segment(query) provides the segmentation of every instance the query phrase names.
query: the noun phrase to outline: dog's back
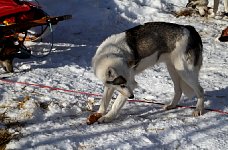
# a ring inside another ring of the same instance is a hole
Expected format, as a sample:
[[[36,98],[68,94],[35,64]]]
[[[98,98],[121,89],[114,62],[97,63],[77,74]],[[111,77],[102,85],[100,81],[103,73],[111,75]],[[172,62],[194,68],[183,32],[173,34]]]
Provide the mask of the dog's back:
[[[187,25],[187,26],[170,23],[160,22],[152,22],[141,25],[140,25],[126,31],[126,40],[129,47],[134,51],[136,59],[140,60],[153,54],[158,51],[158,54],[157,61],[163,53],[171,53],[177,46],[177,42],[181,40],[182,38],[188,34],[186,41],[185,40],[187,47],[185,53],[188,54],[193,54],[195,58],[194,59],[194,65],[196,65],[197,64],[199,59],[202,54],[202,42],[200,37],[198,33],[195,29],[194,27]]]

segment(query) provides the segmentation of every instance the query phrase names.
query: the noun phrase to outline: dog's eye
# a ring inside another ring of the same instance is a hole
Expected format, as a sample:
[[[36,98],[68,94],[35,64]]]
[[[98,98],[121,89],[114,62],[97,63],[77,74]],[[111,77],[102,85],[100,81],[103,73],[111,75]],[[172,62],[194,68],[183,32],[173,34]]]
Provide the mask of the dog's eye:
[[[121,84],[120,86],[121,88],[125,88],[127,87],[123,84]]]

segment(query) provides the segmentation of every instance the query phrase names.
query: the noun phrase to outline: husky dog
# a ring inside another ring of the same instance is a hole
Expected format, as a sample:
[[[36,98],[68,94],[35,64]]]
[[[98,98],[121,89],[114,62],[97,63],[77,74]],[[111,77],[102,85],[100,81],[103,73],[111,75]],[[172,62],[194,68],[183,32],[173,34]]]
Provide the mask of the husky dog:
[[[0,66],[2,66],[5,71],[8,72],[14,72],[13,67],[13,60],[15,56],[16,52],[15,48],[14,47],[10,47],[8,48],[0,48]]]
[[[188,0],[188,5],[187,3],[186,7],[192,7],[194,9],[198,10],[199,14],[202,16],[203,16],[207,15],[208,11],[208,6],[207,8],[208,3],[208,0]]]
[[[0,66],[4,68],[3,69],[7,72],[14,72],[13,69],[13,59],[7,59],[5,60],[0,60]]]
[[[208,12],[209,16],[210,17],[214,17],[216,14],[218,10],[220,0],[214,0],[214,3],[213,10],[209,7],[207,7],[208,3],[208,0],[188,0],[188,5],[187,3],[186,7],[191,7],[198,10],[201,16],[203,16],[207,14]],[[224,2],[224,8],[225,10],[224,15],[227,16],[228,16],[228,0],[223,0]]]
[[[13,65],[13,60],[14,58],[25,59],[30,57],[30,50],[25,49],[19,44],[14,43],[17,42],[12,40],[13,39],[7,39],[5,40],[0,41],[0,64],[6,72],[14,72]]]
[[[193,26],[181,25],[162,22],[151,22],[143,25],[140,25],[118,34],[113,35],[106,39],[98,48],[94,57],[93,56],[92,64],[95,75],[104,83],[104,91],[100,106],[97,113],[101,113],[102,117],[98,119],[98,122],[109,122],[115,118],[116,118],[120,110],[128,98],[134,98],[133,90],[136,88],[137,84],[135,80],[135,75],[152,66],[157,63],[163,62],[167,65],[168,71],[174,84],[174,89],[175,93],[172,102],[164,107],[167,110],[175,108],[183,93],[190,97],[196,94],[197,100],[196,108],[193,113],[193,116],[198,116],[202,114],[204,110],[204,92],[198,80],[199,71],[202,64],[202,43],[201,38]],[[119,94],[110,111],[106,112],[114,90],[118,90]]]

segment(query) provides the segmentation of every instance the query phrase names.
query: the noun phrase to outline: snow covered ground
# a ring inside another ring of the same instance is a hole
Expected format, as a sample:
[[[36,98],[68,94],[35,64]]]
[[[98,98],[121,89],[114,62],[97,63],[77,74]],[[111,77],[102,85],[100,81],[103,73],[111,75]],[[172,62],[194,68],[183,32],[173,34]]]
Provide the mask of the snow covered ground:
[[[87,109],[88,98],[95,98],[94,111],[98,108],[100,96],[103,90],[102,84],[94,75],[91,66],[91,59],[100,43],[111,34],[121,32],[136,25],[151,21],[164,21],[176,23],[193,25],[201,35],[204,47],[204,63],[200,75],[200,81],[205,91],[205,107],[228,112],[228,43],[221,43],[214,40],[227,25],[227,20],[220,17],[213,18],[191,17],[183,17],[175,18],[170,12],[180,9],[186,5],[187,0],[71,0],[65,1],[47,0],[39,0],[40,4],[52,16],[58,15],[73,14],[73,19],[59,23],[54,31],[54,48],[51,54],[42,59],[32,58],[25,60],[14,59],[16,73],[8,75],[1,69],[1,77],[8,77],[0,80],[0,129],[7,129],[16,137],[7,144],[7,149],[47,149],[51,150],[58,149],[141,149],[198,149],[223,150],[228,149],[228,115],[216,112],[208,111],[202,116],[195,118],[191,116],[192,109],[179,108],[165,112],[160,105],[132,102],[126,103],[119,117],[111,123],[87,125],[85,120],[91,112]],[[164,64],[154,66],[135,78],[140,85],[135,91],[136,99],[154,99],[162,103],[167,103],[171,100],[173,93],[173,85]],[[179,105],[188,106],[195,106],[196,100],[188,100],[184,95]],[[23,82],[53,87],[61,89],[52,89],[45,87],[24,84]],[[45,43],[33,43],[40,48],[46,48]],[[8,80],[21,83],[10,83],[5,81]],[[220,12],[224,9],[221,3]]]

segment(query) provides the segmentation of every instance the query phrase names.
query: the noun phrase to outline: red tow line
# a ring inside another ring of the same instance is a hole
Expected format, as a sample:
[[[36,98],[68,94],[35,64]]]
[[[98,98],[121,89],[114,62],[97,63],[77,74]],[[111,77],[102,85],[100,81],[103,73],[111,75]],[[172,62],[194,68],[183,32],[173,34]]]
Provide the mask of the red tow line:
[[[47,89],[49,89],[55,91],[60,91],[72,93],[75,93],[83,95],[93,96],[98,97],[102,96],[102,94],[98,94],[94,93],[84,92],[72,90],[68,90],[66,89],[53,87],[39,84],[23,82],[11,81],[13,80],[0,79],[0,81],[4,83],[17,84],[36,87]],[[128,102],[135,102],[150,103],[160,105],[165,105],[165,104],[153,101],[142,100],[138,100],[134,99],[136,100],[128,100]],[[219,113],[222,114],[228,115],[228,112],[225,112],[221,110],[207,108],[204,110],[206,110]],[[196,107],[190,106],[185,106],[177,105],[178,108],[188,108],[192,109]]]
[[[49,89],[54,91],[57,90],[55,91],[60,91],[72,93],[75,93],[83,95],[96,96],[101,96],[101,94],[95,94],[87,92],[81,92],[73,90],[69,90],[60,88],[57,88],[49,86],[38,84],[23,82],[11,81],[13,80],[0,79],[0,81],[5,82],[3,83],[17,84],[29,86],[37,87],[45,89]]]

